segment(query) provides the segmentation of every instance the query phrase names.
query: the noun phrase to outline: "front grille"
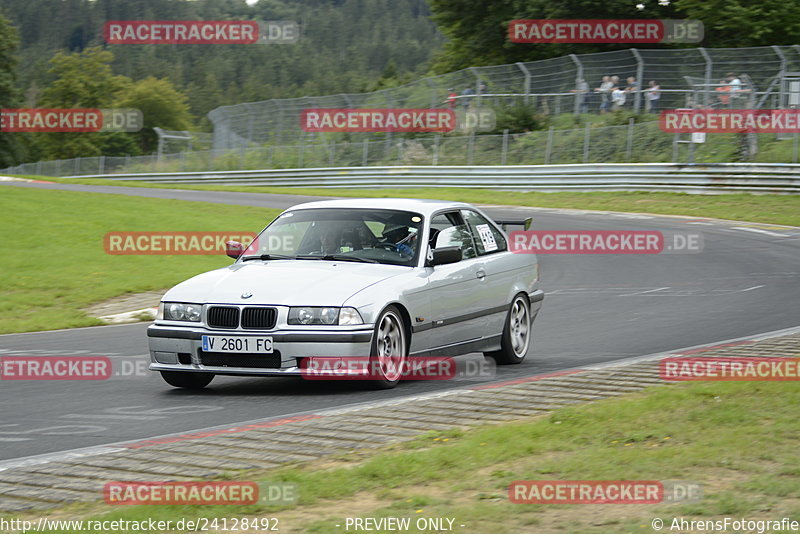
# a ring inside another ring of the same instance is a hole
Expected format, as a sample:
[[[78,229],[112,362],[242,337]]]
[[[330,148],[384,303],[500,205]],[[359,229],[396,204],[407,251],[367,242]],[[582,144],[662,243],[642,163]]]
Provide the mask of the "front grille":
[[[257,355],[251,354],[235,354],[204,352],[201,348],[198,352],[198,357],[202,365],[210,366],[225,367],[258,368],[262,369],[267,368],[281,368],[281,355],[277,351],[270,354]]]
[[[239,309],[235,307],[222,307],[216,306],[208,308],[207,319],[208,325],[213,328],[237,328],[239,323]]]
[[[248,307],[243,309],[241,323],[243,329],[271,329],[275,326],[277,318],[277,311],[275,308],[263,307]]]

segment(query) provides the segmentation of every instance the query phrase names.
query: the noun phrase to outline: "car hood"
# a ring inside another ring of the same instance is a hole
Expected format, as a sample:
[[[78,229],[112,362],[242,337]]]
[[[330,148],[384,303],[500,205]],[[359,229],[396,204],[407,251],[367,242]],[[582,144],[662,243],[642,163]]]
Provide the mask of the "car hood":
[[[388,265],[320,260],[273,260],[240,262],[224,268],[204,273],[179,284],[168,291],[161,300],[168,301],[208,303],[297,305],[340,306],[351,296],[369,286],[408,271],[408,267]],[[244,299],[242,294],[251,293],[251,297]]]

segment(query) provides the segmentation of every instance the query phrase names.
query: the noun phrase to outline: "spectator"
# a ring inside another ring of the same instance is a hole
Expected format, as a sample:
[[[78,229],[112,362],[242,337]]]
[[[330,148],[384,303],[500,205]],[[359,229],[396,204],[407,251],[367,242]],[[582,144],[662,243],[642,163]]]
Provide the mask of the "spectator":
[[[747,108],[747,99],[748,95],[751,91],[751,89],[746,87],[738,76],[734,73],[728,73],[727,79],[730,90],[730,97],[731,107],[740,108]]]
[[[454,89],[450,88],[449,90],[448,88],[448,95],[446,101],[450,109],[455,109],[457,105],[458,96]]]
[[[599,109],[600,113],[606,113],[609,111],[611,103],[610,102],[610,94],[613,88],[613,84],[610,76],[603,76],[600,86],[594,90],[600,94],[600,105]]]
[[[720,107],[730,107],[730,95],[731,87],[729,83],[729,79],[728,78],[720,80],[719,84],[714,90],[719,93],[717,97],[719,102]]]
[[[628,77],[626,81],[627,81],[627,85],[625,89],[626,98],[629,94],[631,98],[634,98],[634,94],[639,91],[639,84],[635,77]]]
[[[652,80],[649,82],[649,86],[646,93],[646,101],[647,111],[651,113],[657,113],[658,111],[660,96],[660,87],[656,81]]]
[[[575,93],[578,100],[579,113],[588,113],[589,86],[587,82],[581,78],[576,79],[576,89],[571,90],[570,92]]]
[[[463,98],[461,100],[461,104],[464,108],[468,108],[472,103],[473,99],[471,97],[475,95],[475,91],[469,86],[463,90],[461,94]]]
[[[612,91],[611,96],[611,100],[613,105],[612,110],[617,111],[625,104],[626,98],[626,90],[625,90],[618,86],[616,86]]]
[[[735,73],[729,72],[727,75],[727,80],[730,90],[732,96],[738,91],[742,89],[742,82]]]

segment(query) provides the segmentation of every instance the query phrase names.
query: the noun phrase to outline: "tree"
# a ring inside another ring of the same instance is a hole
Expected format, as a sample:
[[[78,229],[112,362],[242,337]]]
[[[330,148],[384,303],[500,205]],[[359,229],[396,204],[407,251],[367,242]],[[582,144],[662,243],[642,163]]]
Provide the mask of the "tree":
[[[112,108],[116,95],[131,85],[131,80],[125,77],[113,74],[110,64],[113,60],[113,53],[94,47],[75,54],[57,53],[51,61],[51,68],[49,73],[56,78],[42,93],[39,107],[54,108]],[[111,155],[137,154],[138,149],[131,135],[116,133],[37,133],[36,145],[46,159],[51,159],[98,156],[102,154]]]
[[[144,129],[136,135],[143,153],[153,152],[157,146],[157,136],[152,128],[157,127],[173,130],[188,130],[191,125],[191,117],[186,95],[178,91],[169,80],[149,77],[134,83],[122,91],[116,101],[117,107],[138,109],[142,112],[144,120]]]
[[[51,60],[49,74],[57,78],[43,91],[41,103],[45,107],[80,107],[99,108],[112,106],[115,94],[129,86],[131,82],[129,78],[113,74],[110,64],[114,58],[112,53],[97,47],[90,47],[79,53],[69,54],[58,52]]]
[[[800,42],[800,19],[797,15],[800,8],[800,2],[793,0],[761,0],[757,2],[746,0],[675,0],[675,7],[683,17],[702,21],[705,28],[703,46],[720,47],[737,47],[779,45],[792,45]]]
[[[512,43],[507,39],[509,22],[516,19],[633,19],[676,18],[674,5],[661,6],[654,0],[643,0],[644,9],[637,9],[635,0],[561,0],[557,3],[550,0],[497,0],[490,2],[482,0],[430,0],[433,19],[449,40],[442,51],[435,57],[434,71],[442,73],[472,66],[503,64],[538,60],[571,54],[588,53],[631,48],[630,44],[534,44]]]
[[[15,52],[19,41],[16,30],[4,16],[0,13],[0,109],[7,108],[12,108],[18,104],[19,92],[16,86],[16,69],[17,63]],[[21,147],[15,133],[0,133],[0,168],[16,164],[21,154]]]

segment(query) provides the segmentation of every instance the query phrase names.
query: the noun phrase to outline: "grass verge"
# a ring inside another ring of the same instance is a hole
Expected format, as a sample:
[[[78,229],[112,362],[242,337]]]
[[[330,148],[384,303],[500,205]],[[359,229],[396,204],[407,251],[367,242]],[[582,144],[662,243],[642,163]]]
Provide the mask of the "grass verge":
[[[110,231],[204,231],[257,232],[278,214],[278,210],[183,201],[11,187],[2,189],[4,203],[0,218],[4,237],[0,243],[0,271],[6,274],[0,300],[0,333],[19,332],[87,326],[100,323],[81,310],[92,304],[125,294],[167,288],[198,273],[227,265],[231,260],[223,256],[107,255],[103,247],[103,236]]]
[[[298,484],[299,502],[291,507],[171,506],[110,507],[103,504],[72,506],[54,514],[59,517],[139,521],[148,518],[177,520],[183,518],[278,517],[281,532],[342,533],[345,517],[412,517],[412,526],[417,518],[454,517],[457,530],[500,534],[526,532],[592,533],[651,532],[651,520],[657,516],[670,525],[673,517],[692,519],[740,518],[777,520],[800,515],[800,472],[796,465],[797,407],[800,391],[792,382],[719,382],[652,388],[636,394],[556,411],[547,417],[469,430],[430,434],[382,452],[281,469],[268,473],[230,473],[228,479],[284,481]],[[566,505],[511,504],[506,489],[512,481],[527,479],[558,480],[688,480],[702,485],[703,500],[690,504]],[[413,527],[406,532],[428,532]]]
[[[169,184],[169,188],[176,189],[326,196],[383,198],[432,198],[460,201],[477,204],[513,205],[539,207],[649,213],[669,215],[683,215],[796,226],[800,226],[800,195],[761,195],[743,194],[697,195],[681,193],[613,192],[571,193],[516,192],[458,188],[376,189],[339,189],[248,186],[217,186],[197,184]],[[138,182],[119,182],[101,179],[82,179],[42,178],[63,183],[76,183],[90,185],[109,185],[157,188],[161,185]]]

